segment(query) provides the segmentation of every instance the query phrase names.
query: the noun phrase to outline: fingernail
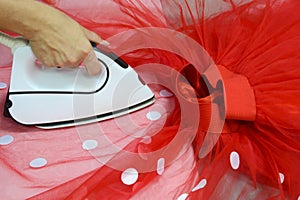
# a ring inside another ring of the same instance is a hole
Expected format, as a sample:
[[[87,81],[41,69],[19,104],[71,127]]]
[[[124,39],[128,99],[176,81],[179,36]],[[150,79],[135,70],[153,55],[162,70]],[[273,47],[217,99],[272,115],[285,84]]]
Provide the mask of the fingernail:
[[[42,66],[42,63],[37,59],[36,58],[35,63],[36,65],[40,67]]]
[[[103,39],[100,43],[100,44],[105,46],[109,46],[110,44],[108,41],[104,40]]]
[[[79,67],[85,67],[83,60],[79,65]]]

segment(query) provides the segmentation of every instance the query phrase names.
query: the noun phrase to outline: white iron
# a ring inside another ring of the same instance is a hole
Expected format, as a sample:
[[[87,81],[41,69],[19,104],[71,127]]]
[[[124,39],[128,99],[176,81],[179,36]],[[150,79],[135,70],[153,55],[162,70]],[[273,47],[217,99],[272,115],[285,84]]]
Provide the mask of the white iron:
[[[101,121],[133,112],[150,105],[155,101],[154,95],[147,85],[143,84],[138,75],[132,68],[117,56],[111,52],[107,53],[96,48],[94,50],[97,57],[102,66],[101,73],[97,76],[89,76],[85,68],[81,67],[75,69],[61,68],[54,68],[40,67],[35,64],[36,59],[30,47],[26,44],[26,40],[17,40],[1,33],[0,36],[0,43],[12,48],[13,54],[13,61],[10,85],[5,106],[5,115],[10,117],[19,123],[25,125],[32,125],[46,129],[65,127],[84,124]],[[18,42],[11,45],[11,41]],[[10,39],[10,44],[6,41]]]

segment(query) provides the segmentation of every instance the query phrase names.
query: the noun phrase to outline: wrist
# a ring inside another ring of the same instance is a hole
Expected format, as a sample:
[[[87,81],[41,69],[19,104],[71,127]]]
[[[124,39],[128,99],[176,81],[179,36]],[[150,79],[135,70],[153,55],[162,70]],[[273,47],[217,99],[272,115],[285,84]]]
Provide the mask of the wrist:
[[[16,33],[23,36],[29,40],[35,37],[35,35],[44,30],[49,29],[56,29],[51,24],[53,20],[52,17],[58,14],[62,14],[53,8],[40,2],[35,1],[31,0],[0,0],[0,8],[3,12],[0,13],[0,29],[2,29]]]
[[[44,31],[48,31],[51,29],[55,29],[55,26],[52,25],[52,16],[58,14],[54,12],[58,12],[53,8],[43,4],[43,3],[38,2],[34,1],[31,5],[25,5],[28,7],[26,8],[28,13],[34,13],[27,16],[26,19],[21,21],[20,24],[19,34],[23,35],[26,38],[30,40],[34,38],[42,32]]]

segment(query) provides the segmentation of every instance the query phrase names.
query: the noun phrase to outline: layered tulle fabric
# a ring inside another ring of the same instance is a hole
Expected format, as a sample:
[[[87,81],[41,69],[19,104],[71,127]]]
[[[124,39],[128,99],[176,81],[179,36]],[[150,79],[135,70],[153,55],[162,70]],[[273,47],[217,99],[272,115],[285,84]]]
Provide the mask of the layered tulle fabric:
[[[100,128],[118,146],[117,150],[111,152],[104,148],[95,152],[94,157],[103,159],[105,153],[105,162],[93,165],[92,169],[57,182],[31,199],[52,199],[56,197],[62,199],[298,199],[300,194],[300,172],[297,168],[300,164],[300,122],[298,118],[300,114],[300,13],[296,11],[300,6],[296,0],[223,0],[190,0],[132,1],[128,0],[75,2],[66,0],[47,2],[64,11],[83,25],[96,32],[111,43],[111,48],[140,73],[146,83],[150,84],[158,99],[160,107],[167,110],[164,121],[155,121],[156,125],[141,131],[143,121],[140,114],[133,117],[140,126],[134,126],[134,133],[143,133],[148,136],[140,143],[140,138],[134,139],[121,136],[111,121]],[[121,182],[125,169],[135,168],[127,176],[138,173],[138,178],[132,185]],[[159,92],[162,86],[174,95],[174,100],[165,102]],[[89,135],[100,127],[91,126],[80,129]],[[125,120],[118,121],[125,130],[132,130]],[[66,159],[67,167],[75,161]],[[54,178],[50,176],[44,178],[50,181]],[[108,133],[115,130],[116,135]],[[3,158],[8,164],[10,159]],[[79,171],[74,164],[74,171]]]
[[[178,27],[195,39],[206,49],[213,58],[221,73],[223,74],[222,66],[234,73],[247,77],[255,97],[252,101],[250,96],[248,101],[242,98],[237,99],[244,102],[239,102],[232,98],[230,89],[239,91],[238,87],[250,94],[248,86],[243,86],[241,79],[231,85],[225,76],[223,82],[225,86],[225,96],[228,108],[227,112],[232,110],[231,107],[239,107],[240,112],[250,113],[246,108],[256,104],[256,114],[253,120],[242,120],[238,115],[228,116],[229,135],[222,134],[217,144],[224,144],[224,151],[220,150],[219,156],[229,157],[225,151],[227,147],[237,151],[241,158],[242,171],[252,177],[253,180],[275,187],[285,193],[285,198],[296,198],[299,190],[299,171],[297,167],[299,160],[299,127],[300,123],[297,119],[300,110],[299,97],[299,53],[299,45],[300,15],[295,12],[289,13],[294,9],[300,7],[300,3],[293,1],[256,1],[237,7],[234,2],[230,1],[232,9],[217,16],[207,17],[205,9],[198,10],[186,1],[177,5],[179,9],[187,11],[179,14],[181,21],[175,23],[172,18],[170,23],[172,27]],[[171,2],[166,1],[166,5],[172,5],[172,11],[175,5]],[[285,181],[281,180],[284,173]]]
[[[299,74],[299,45],[300,15],[295,12],[290,13],[294,8],[299,8],[300,4],[294,1],[257,1],[236,3],[232,1],[224,2],[210,1],[162,1],[163,8],[168,26],[178,31],[185,33],[200,43],[213,59],[223,77],[225,105],[228,129],[222,133],[214,149],[211,153],[211,163],[207,167],[208,173],[204,170],[200,173],[204,177],[219,177],[213,179],[212,187],[207,190],[191,193],[191,197],[200,197],[207,198],[211,195],[215,198],[222,198],[216,194],[222,189],[217,187],[218,183],[230,170],[227,159],[232,151],[236,151],[239,155],[241,160],[240,172],[246,174],[252,178],[254,184],[258,182],[276,188],[281,191],[281,198],[296,198],[298,194],[299,182],[299,171],[297,167],[299,160],[299,127],[300,123],[297,119],[300,110],[299,97]],[[194,80],[196,70],[191,68],[186,70],[195,72],[186,74],[187,80]],[[277,196],[275,192],[260,198],[273,197]],[[246,198],[245,194],[250,192],[240,193],[240,198]],[[230,80],[230,76],[237,79],[233,81]],[[202,148],[200,141],[197,148]],[[221,6],[213,8],[213,4]],[[232,74],[228,76],[228,69]],[[123,7],[128,7],[125,2]],[[134,14],[132,18],[138,18]],[[225,161],[220,163],[219,159]],[[211,85],[216,81],[212,80]],[[237,92],[237,96],[232,95]],[[223,13],[219,14],[220,9]]]

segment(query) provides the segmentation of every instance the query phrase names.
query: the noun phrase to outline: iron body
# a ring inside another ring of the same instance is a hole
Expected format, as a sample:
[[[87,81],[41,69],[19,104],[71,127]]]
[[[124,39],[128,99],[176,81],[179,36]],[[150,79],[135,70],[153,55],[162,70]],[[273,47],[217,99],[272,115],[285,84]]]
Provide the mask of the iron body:
[[[35,57],[30,47],[27,45],[16,48],[13,55],[13,62],[10,85],[5,105],[5,115],[12,118],[17,122],[24,125],[36,126],[45,129],[58,128],[85,124],[109,119],[130,113],[136,111],[152,104],[155,100],[154,95],[148,86],[143,83],[134,69],[127,64],[112,52],[105,52],[95,48],[94,51],[102,67],[101,72],[98,76],[89,76],[85,68],[81,67],[75,69],[63,68],[56,68],[40,67],[35,64]]]

